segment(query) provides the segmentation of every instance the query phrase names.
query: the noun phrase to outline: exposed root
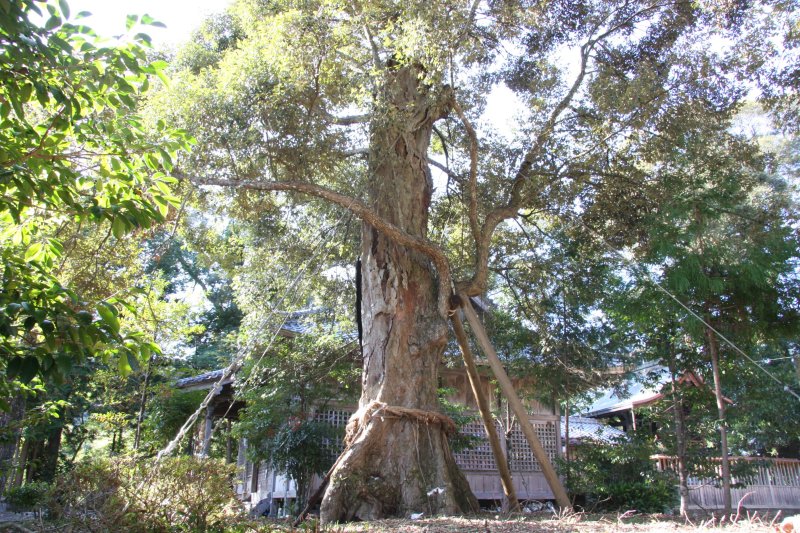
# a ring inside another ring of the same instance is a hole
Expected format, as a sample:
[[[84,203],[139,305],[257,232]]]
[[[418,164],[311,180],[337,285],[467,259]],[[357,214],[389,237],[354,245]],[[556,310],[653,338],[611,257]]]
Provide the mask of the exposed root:
[[[477,505],[465,479],[452,458],[445,430],[452,421],[442,415],[414,409],[390,407],[378,402],[372,402],[354,415],[348,425],[347,447],[330,478],[321,509],[322,523],[357,520],[374,520],[392,516],[404,516],[423,511],[430,514],[455,514],[476,509]],[[429,431],[420,431],[423,422]]]

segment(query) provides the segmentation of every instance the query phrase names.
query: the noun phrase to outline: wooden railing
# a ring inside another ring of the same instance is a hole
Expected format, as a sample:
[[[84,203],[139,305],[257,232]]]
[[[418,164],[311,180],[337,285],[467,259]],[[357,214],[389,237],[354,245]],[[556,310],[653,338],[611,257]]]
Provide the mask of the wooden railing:
[[[749,463],[744,474],[732,477],[732,482],[736,487],[731,490],[733,503],[741,502],[744,507],[758,509],[800,509],[800,459],[749,457],[730,457],[734,471],[737,464]],[[691,506],[703,509],[718,509],[722,507],[722,491],[716,479],[694,473],[690,470],[688,484],[690,491]],[[677,472],[677,457],[658,455],[652,457],[660,471],[668,471]],[[722,462],[719,458],[709,459],[713,464]]]

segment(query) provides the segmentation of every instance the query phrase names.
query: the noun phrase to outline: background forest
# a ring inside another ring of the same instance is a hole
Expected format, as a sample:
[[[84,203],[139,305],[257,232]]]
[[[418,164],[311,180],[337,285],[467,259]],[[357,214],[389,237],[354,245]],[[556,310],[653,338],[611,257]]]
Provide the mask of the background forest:
[[[174,49],[153,49],[146,28],[161,24],[148,15],[128,17],[128,34],[105,42],[65,2],[0,1],[0,251],[3,257],[0,328],[0,493],[44,488],[111,456],[150,460],[172,440],[206,394],[176,390],[175,380],[226,367],[239,368],[237,398],[247,402],[236,422],[217,424],[209,453],[223,463],[235,461],[235,440],[244,437],[297,480],[325,471],[333,461],[314,444],[336,436],[308,420],[309,409],[338,395],[359,398],[363,355],[357,338],[356,265],[368,237],[362,219],[385,232],[372,215],[391,220],[381,204],[374,132],[409,117],[386,106],[381,79],[413,66],[415,83],[449,106],[429,127],[430,192],[424,241],[431,249],[432,287],[449,276],[457,290],[480,291],[496,305],[485,324],[510,374],[533,377],[538,386],[530,394],[576,414],[599,387],[621,384],[625,376],[607,371],[657,361],[675,377],[691,370],[709,384],[706,392],[664,388],[670,401],[646,414],[662,428],[650,451],[685,457],[689,469],[721,455],[800,457],[800,287],[797,189],[800,167],[800,14],[794,2],[563,2],[411,3],[374,2],[355,8],[333,1],[293,2],[242,0],[203,23],[188,43]],[[292,312],[317,309],[312,335],[288,343],[276,335]],[[194,454],[197,444],[188,437],[178,444],[178,454]],[[452,345],[444,354],[445,364],[460,365]]]

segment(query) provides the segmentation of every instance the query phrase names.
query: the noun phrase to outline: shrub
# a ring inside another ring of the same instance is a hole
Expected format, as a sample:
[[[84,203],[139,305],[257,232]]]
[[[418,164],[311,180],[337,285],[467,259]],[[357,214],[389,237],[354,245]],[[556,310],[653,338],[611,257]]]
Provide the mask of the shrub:
[[[58,476],[55,481],[52,496],[47,506],[52,518],[65,520],[74,523],[79,529],[109,531],[124,529],[127,510],[123,491],[126,463],[122,460],[112,461],[108,459],[89,459],[76,464],[73,469]]]
[[[24,485],[7,490],[5,494],[5,499],[13,511],[35,511],[42,507],[46,501],[50,491],[50,485],[43,482],[31,482]]]
[[[621,438],[611,443],[597,442],[582,445],[576,452],[576,458],[569,462],[558,460],[557,465],[561,474],[565,477],[567,488],[574,496],[581,497],[585,500],[586,507],[592,510],[622,511],[633,510],[640,512],[662,512],[671,508],[675,505],[677,498],[676,482],[671,474],[657,471],[655,463],[650,457],[656,452],[653,444],[645,437],[635,435]]]
[[[674,484],[666,479],[651,479],[647,481],[628,481],[612,482],[606,486],[600,487],[595,491],[595,497],[604,503],[600,507],[616,510],[627,510],[632,509],[642,512],[662,512],[674,506],[676,490]]]
[[[135,462],[131,459],[115,460],[97,460],[80,463],[70,472],[58,479],[50,505],[52,516],[68,521],[81,530],[168,531],[222,531],[227,523],[236,521],[240,511],[230,480],[236,468],[219,460],[179,457],[165,459],[157,464],[150,460]]]

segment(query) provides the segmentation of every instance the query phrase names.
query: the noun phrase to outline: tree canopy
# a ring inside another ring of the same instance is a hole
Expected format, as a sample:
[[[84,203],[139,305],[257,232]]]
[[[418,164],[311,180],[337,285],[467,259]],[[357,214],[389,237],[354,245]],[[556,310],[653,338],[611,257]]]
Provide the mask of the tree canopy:
[[[634,351],[659,357],[670,341],[684,367],[707,367],[704,356],[714,350],[730,373],[742,371],[733,351],[718,350],[709,325],[755,354],[790,353],[797,328],[797,219],[794,192],[797,115],[797,6],[770,0],[739,3],[629,0],[370,2],[356,5],[336,0],[236,0],[225,13],[209,18],[181,50],[147,55],[149,40],[136,26],[156,23],[150,16],[128,17],[130,36],[112,45],[101,43],[63,1],[47,4],[0,1],[1,136],[0,223],[4,269],[0,294],[0,360],[8,389],[38,377],[59,382],[79,364],[114,361],[123,375],[148,364],[139,387],[141,427],[159,340],[181,337],[164,303],[191,284],[207,296],[203,328],[193,329],[196,367],[250,352],[269,364],[250,375],[264,384],[264,394],[245,389],[250,411],[271,416],[270,425],[244,419],[242,429],[269,439],[282,417],[307,413],[296,398],[318,401],[332,389],[316,386],[332,375],[308,366],[314,360],[340,371],[335,349],[323,349],[306,358],[286,347],[271,351],[275,314],[315,305],[328,308],[345,331],[355,314],[362,338],[361,398],[345,453],[332,474],[322,505],[322,521],[366,519],[427,509],[437,512],[468,511],[476,503],[453,459],[445,425],[417,413],[439,412],[437,375],[449,337],[448,318],[467,298],[491,294],[502,310],[488,320],[516,369],[549,380],[542,395],[565,396],[594,384],[603,366],[626,362]],[[771,147],[736,126],[744,105],[761,105],[783,137]],[[154,412],[170,413],[169,428],[186,402],[157,394]],[[128,427],[133,414],[107,411],[103,419],[109,427]],[[405,415],[390,419],[374,415],[386,405]],[[617,260],[620,254],[639,266],[630,271]],[[173,194],[177,186],[188,192],[182,204]],[[149,87],[168,72],[172,83]],[[45,17],[42,26],[31,21],[33,12]],[[112,389],[98,373],[97,388]]]
[[[108,233],[101,240],[120,239],[128,232],[145,230],[165,220],[175,200],[170,188],[174,180],[167,176],[177,152],[188,148],[188,136],[162,123],[154,132],[147,132],[135,112],[139,98],[149,87],[151,77],[163,74],[164,63],[148,62],[144,46],[150,45],[146,33],[130,34],[125,42],[110,46],[99,42],[95,33],[79,22],[81,14],[72,17],[67,2],[47,4],[29,1],[3,3],[0,30],[0,95],[1,139],[0,223],[4,269],[0,297],[0,349],[6,376],[27,382],[37,375],[64,376],[73,364],[89,356],[118,354],[119,366],[128,369],[153,348],[138,341],[135,331],[121,331],[119,317],[124,301],[123,294],[100,293],[97,301],[89,301],[61,279],[69,244],[93,232],[95,225]],[[32,21],[33,15],[46,18],[43,26]],[[130,19],[129,30],[137,20]]]
[[[785,22],[795,15],[793,7],[762,2],[743,4],[624,2],[375,2],[355,6],[334,1],[294,2],[238,1],[226,13],[207,22],[175,59],[174,84],[151,101],[153,111],[190,130],[201,142],[181,168],[182,176],[212,194],[234,198],[237,212],[266,224],[299,212],[334,221],[342,209],[361,219],[365,341],[362,408],[377,400],[432,410],[432,383],[395,381],[395,374],[414,375],[438,364],[446,332],[445,318],[452,292],[475,296],[498,287],[496,273],[528,293],[532,285],[552,305],[532,305],[518,298],[520,320],[538,318],[541,339],[561,339],[562,347],[590,344],[588,362],[605,341],[590,332],[599,309],[587,287],[603,277],[604,246],[683,254],[665,259],[668,279],[691,291],[722,289],[708,268],[691,273],[690,236],[679,233],[717,224],[728,240],[753,235],[752,257],[743,251],[747,239],[697,254],[712,262],[724,256],[747,260],[725,266],[763,299],[764,308],[788,303],[780,288],[797,248],[780,180],[767,177],[759,147],[731,130],[732,120],[759,81],[775,74],[793,41]],[[396,473],[417,468],[400,452],[387,451],[376,463],[358,451],[350,463],[339,465],[323,504],[323,520],[376,516],[416,507],[426,491],[380,481],[377,501],[360,498],[364,488],[347,488],[345,482],[378,467]],[[567,237],[590,232],[561,247],[529,237],[537,221],[545,228],[564,226]],[[441,473],[446,466],[430,466],[451,495],[442,509],[464,508],[459,481]],[[363,451],[397,435],[403,422],[366,432],[355,448]],[[499,99],[513,104],[514,124],[499,132],[492,121]],[[784,80],[770,105],[790,105],[796,87]],[[275,246],[269,253],[289,263],[297,258],[297,249]],[[747,225],[754,212],[768,208],[773,222]],[[423,462],[447,465],[432,443]],[[559,250],[582,255],[581,262],[557,261]],[[552,279],[534,273],[545,268],[565,269]],[[718,201],[734,212],[721,214],[713,205]],[[302,240],[302,226],[289,226],[289,231]],[[258,197],[258,191],[290,194]],[[791,316],[774,317],[788,326]],[[764,238],[779,248],[764,249]],[[544,287],[559,282],[564,289]]]

